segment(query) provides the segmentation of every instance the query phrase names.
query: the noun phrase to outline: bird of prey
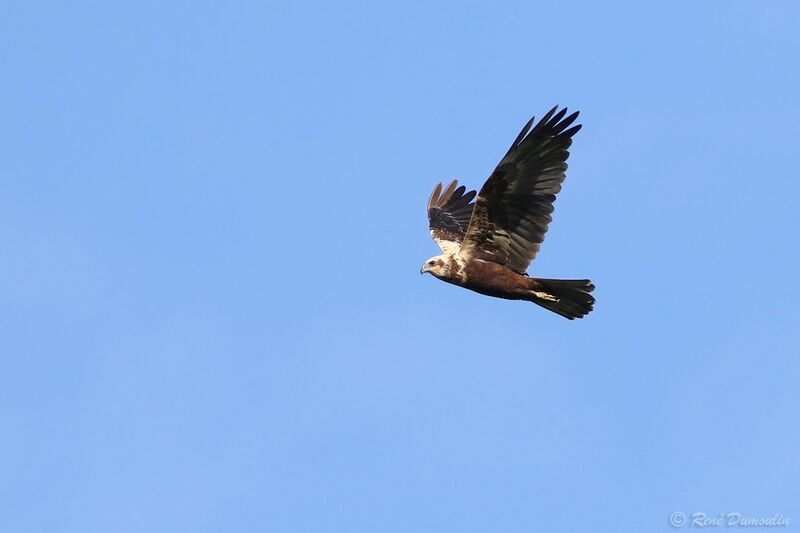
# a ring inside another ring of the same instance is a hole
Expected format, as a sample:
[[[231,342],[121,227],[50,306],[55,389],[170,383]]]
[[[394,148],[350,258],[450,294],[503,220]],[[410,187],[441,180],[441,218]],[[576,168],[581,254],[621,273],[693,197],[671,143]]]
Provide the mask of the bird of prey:
[[[581,125],[570,126],[575,122],[578,112],[566,116],[567,108],[557,111],[557,106],[552,109],[533,127],[534,117],[524,127],[478,194],[453,181],[445,188],[439,182],[433,191],[428,203],[429,228],[433,238],[443,253],[427,260],[421,268],[421,274],[427,272],[444,281],[485,295],[512,300],[523,300],[533,302],[570,320],[583,317],[592,310],[595,299],[590,293],[595,287],[589,279],[567,280],[528,277],[527,270],[538,251],[549,225],[556,195],[561,189],[567,167],[568,150]]]

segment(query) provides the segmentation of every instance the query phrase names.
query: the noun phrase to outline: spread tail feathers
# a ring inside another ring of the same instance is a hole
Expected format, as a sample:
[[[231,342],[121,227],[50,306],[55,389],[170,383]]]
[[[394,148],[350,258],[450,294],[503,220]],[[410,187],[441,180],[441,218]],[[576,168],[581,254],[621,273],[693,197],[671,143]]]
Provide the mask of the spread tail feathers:
[[[582,318],[592,310],[595,299],[590,293],[595,287],[590,280],[564,280],[532,278],[533,297],[529,300],[568,319]]]

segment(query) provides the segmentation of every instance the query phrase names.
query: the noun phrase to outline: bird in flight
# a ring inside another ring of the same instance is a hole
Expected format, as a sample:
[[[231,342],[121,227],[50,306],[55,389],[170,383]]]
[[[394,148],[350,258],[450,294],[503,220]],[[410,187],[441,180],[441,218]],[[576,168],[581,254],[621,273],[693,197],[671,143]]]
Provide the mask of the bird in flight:
[[[596,288],[590,280],[566,280],[529,277],[526,270],[538,252],[552,218],[553,204],[566,176],[568,150],[581,125],[571,126],[578,117],[578,111],[566,116],[567,108],[557,111],[557,106],[552,109],[533,127],[534,117],[527,123],[477,195],[454,180],[445,189],[440,182],[433,191],[428,203],[429,228],[433,238],[443,253],[426,260],[421,269],[421,274],[428,272],[443,281],[486,295],[505,299],[530,301],[568,319],[582,318],[592,310],[595,299],[590,293]]]

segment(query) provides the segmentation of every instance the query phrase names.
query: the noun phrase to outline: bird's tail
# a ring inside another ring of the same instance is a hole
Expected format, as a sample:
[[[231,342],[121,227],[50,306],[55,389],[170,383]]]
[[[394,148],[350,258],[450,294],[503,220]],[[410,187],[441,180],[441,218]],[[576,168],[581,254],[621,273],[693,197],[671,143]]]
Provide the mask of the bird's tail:
[[[590,293],[594,290],[595,286],[590,280],[566,280],[531,278],[532,297],[531,301],[568,319],[582,318],[592,310],[595,299]]]

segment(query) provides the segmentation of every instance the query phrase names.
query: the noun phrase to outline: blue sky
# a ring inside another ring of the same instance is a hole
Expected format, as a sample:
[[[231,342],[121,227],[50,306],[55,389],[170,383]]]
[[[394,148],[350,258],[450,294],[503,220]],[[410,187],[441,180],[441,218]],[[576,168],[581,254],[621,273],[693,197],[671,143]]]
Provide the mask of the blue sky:
[[[789,517],[793,530],[800,521],[799,330],[797,237],[800,118],[800,10],[794,2],[709,1],[658,3],[312,3],[6,2],[0,23],[0,398],[0,530],[9,532],[274,531],[400,532],[668,531],[671,512]],[[583,130],[575,137],[568,176],[547,239],[530,272],[543,277],[591,277],[597,284],[595,312],[572,323],[530,304],[489,299],[418,274],[422,261],[438,252],[427,233],[424,205],[435,182],[457,178],[475,189],[482,184],[526,120],[558,104],[581,110]]]

